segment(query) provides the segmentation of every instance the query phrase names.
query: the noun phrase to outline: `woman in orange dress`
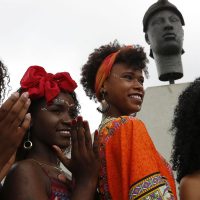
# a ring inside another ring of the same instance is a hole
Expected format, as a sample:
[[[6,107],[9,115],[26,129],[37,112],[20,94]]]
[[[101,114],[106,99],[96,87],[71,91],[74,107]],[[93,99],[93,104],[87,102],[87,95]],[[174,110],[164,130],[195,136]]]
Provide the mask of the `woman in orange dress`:
[[[101,165],[100,169],[98,189],[101,199],[106,200],[111,199],[115,200],[140,199],[145,200],[154,199],[161,199],[168,200],[176,199],[176,193],[175,184],[171,169],[169,165],[157,151],[142,121],[136,118],[135,114],[140,111],[144,95],[144,90],[143,86],[144,78],[144,74],[148,76],[147,66],[146,68],[147,59],[142,47],[137,45],[133,46],[121,46],[118,42],[114,42],[96,49],[89,57],[87,62],[82,68],[82,74],[81,82],[86,93],[90,98],[99,101],[102,107],[97,109],[102,113],[102,121],[99,127],[99,146]]]

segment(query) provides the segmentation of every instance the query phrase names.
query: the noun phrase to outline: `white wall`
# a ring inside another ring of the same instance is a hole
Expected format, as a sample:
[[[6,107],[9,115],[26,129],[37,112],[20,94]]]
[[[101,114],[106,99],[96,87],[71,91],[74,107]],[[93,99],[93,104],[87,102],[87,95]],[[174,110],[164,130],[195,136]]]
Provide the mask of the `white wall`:
[[[188,84],[189,83],[183,83],[179,84],[174,84],[162,86],[151,87],[147,88],[145,92],[145,96],[141,111],[137,114],[137,118],[139,118],[144,122],[151,137],[157,149],[168,161],[170,160],[172,144],[172,135],[169,130],[171,126],[171,122],[173,117],[174,109],[177,103],[178,97],[181,92]]]
[[[144,122],[151,137],[157,149],[168,162],[170,159],[172,147],[173,138],[172,133],[168,130],[171,128],[174,110],[174,109],[177,104],[178,98],[181,92],[187,87],[189,83],[183,83],[179,84],[174,84],[162,86],[150,87],[145,90],[145,96],[141,111],[137,114],[137,118],[140,118]],[[177,194],[179,194],[178,187],[178,182],[177,185]],[[176,179],[176,174],[174,174],[174,175]]]

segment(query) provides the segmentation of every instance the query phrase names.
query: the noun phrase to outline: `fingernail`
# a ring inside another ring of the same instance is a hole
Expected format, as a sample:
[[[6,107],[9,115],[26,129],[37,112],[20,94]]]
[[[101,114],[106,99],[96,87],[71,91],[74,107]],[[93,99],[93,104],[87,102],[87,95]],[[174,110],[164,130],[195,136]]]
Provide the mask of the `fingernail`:
[[[56,145],[52,145],[53,148],[58,150],[58,147]]]
[[[23,97],[28,98],[29,97],[29,93],[28,92],[24,92],[22,95]]]
[[[79,122],[83,120],[82,116],[78,116],[77,118],[77,122],[78,120]]]
[[[30,101],[29,97],[26,103],[28,106],[31,104],[31,99]]]
[[[74,118],[71,123],[72,123],[72,126],[76,125],[76,120]]]
[[[31,115],[32,114],[28,113],[26,114],[26,118],[31,119]]]
[[[10,95],[18,98],[19,97],[19,93],[17,92],[15,92]]]
[[[88,122],[87,121],[83,121],[83,125],[86,126],[88,125]]]
[[[95,136],[98,136],[98,130],[95,130]]]
[[[55,153],[59,153],[57,152],[62,153],[62,150],[56,145],[52,145],[52,147],[55,152]]]

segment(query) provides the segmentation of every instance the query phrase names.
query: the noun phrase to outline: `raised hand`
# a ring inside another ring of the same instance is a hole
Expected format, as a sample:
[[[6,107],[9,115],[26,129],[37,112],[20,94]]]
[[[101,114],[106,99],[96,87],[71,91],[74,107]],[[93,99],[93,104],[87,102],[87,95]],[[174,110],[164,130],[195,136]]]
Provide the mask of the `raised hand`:
[[[9,161],[16,151],[28,128],[30,124],[31,118],[30,114],[26,114],[30,104],[30,100],[28,96],[28,93],[24,93],[20,96],[19,97],[19,93],[15,92],[4,102],[0,108],[0,176],[3,177],[2,170],[8,161]]]
[[[92,142],[89,126],[87,121],[83,121],[81,116],[76,119],[72,121],[72,129],[71,134],[72,146],[71,159],[67,158],[63,153],[59,147],[53,146],[56,151],[59,158],[66,168],[68,168],[72,173],[72,175],[75,180],[75,190],[73,194],[73,199],[78,199],[84,196],[85,200],[89,199],[93,199],[94,194],[96,190],[96,186],[97,182],[99,169],[100,165],[98,150],[98,133],[96,130],[93,146]]]

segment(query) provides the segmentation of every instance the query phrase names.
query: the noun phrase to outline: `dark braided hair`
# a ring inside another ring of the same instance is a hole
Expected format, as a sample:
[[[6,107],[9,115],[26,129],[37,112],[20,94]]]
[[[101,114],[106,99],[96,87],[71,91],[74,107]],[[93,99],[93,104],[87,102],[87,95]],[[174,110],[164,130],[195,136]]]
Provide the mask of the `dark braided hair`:
[[[200,169],[200,78],[198,78],[188,86],[182,93],[179,97],[177,105],[174,112],[174,117],[171,130],[174,135],[173,147],[171,161],[173,165],[173,170],[177,170],[177,181],[179,182],[183,177],[196,171]]]
[[[121,50],[117,57],[115,63],[113,64],[120,63],[124,63],[131,67],[133,67],[136,69],[142,69],[147,77],[148,77],[148,72],[146,64],[148,61],[146,57],[146,53],[144,52],[142,47],[138,45],[134,46],[134,48],[123,49],[124,46],[125,48],[125,45],[121,45],[116,41],[112,42],[114,43],[109,43],[108,45],[104,45],[99,48],[94,50],[94,52],[90,54],[87,63],[82,67],[81,74],[81,81],[80,81],[86,94],[89,98],[94,100],[97,101],[97,99],[95,95],[95,81],[97,72],[101,64],[106,57],[112,53],[116,52],[119,50]]]
[[[10,80],[7,68],[3,63],[4,62],[0,61],[0,103],[2,103],[5,98],[6,92],[8,88],[8,91],[10,91],[10,89],[11,89],[9,85],[10,81]]]

